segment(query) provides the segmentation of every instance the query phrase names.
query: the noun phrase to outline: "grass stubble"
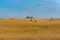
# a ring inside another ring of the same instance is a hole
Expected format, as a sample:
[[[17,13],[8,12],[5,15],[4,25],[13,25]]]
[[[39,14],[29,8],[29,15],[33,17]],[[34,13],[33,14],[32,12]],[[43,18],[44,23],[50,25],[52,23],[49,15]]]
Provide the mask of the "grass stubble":
[[[50,20],[46,19],[38,19],[38,22],[30,21],[30,19],[16,19],[12,20],[8,19],[1,20],[0,18],[0,40],[60,40],[60,20],[53,20],[51,23]]]

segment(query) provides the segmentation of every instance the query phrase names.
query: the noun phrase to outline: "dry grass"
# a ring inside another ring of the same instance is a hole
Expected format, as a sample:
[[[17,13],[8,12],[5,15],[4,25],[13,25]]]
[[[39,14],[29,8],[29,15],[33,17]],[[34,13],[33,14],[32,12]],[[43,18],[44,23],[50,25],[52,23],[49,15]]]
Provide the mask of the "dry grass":
[[[50,19],[38,19],[37,18],[38,22],[34,22],[35,19],[32,20],[34,21],[30,21],[30,19],[26,19],[22,18],[18,19],[20,18],[16,18],[12,20],[10,19],[0,19],[0,40],[37,40],[37,39],[40,40],[56,40],[60,39],[60,20],[59,19],[55,19],[51,22],[50,23]],[[26,37],[27,38],[25,38],[25,37]],[[33,38],[30,38],[31,37]],[[35,39],[35,37],[36,37],[36,38]],[[24,38],[24,39],[23,39],[23,38]]]

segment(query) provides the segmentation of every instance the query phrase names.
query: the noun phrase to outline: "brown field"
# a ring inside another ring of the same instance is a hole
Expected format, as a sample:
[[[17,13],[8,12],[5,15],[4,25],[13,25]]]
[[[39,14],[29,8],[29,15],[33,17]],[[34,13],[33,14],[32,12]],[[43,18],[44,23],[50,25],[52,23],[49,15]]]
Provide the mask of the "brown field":
[[[60,40],[60,19],[53,19],[50,23],[50,19],[38,19],[37,18],[38,22],[34,22],[35,19],[34,18],[32,22],[30,19],[20,18],[14,18],[13,20],[9,19],[0,19],[0,40]]]

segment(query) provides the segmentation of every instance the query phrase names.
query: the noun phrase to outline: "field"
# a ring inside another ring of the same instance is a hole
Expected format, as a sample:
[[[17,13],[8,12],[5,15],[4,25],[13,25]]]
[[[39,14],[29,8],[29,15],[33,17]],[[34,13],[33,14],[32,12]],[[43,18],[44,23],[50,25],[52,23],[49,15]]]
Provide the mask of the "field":
[[[35,20],[34,18],[32,22],[31,19],[20,18],[8,19],[10,18],[3,19],[5,18],[1,19],[0,17],[0,40],[60,40],[60,19],[53,19],[51,22],[50,19],[38,19],[37,18],[38,22],[33,21]]]

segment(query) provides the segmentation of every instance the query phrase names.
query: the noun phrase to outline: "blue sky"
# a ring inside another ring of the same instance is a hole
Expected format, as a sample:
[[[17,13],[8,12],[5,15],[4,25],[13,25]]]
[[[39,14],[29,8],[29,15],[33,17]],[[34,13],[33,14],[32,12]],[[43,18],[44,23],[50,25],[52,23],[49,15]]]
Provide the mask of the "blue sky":
[[[38,17],[43,18],[50,18],[51,17],[60,18],[60,0],[0,0],[0,17],[2,17],[3,19],[3,17],[7,18],[16,17],[21,17],[32,16],[36,17],[40,18]]]

